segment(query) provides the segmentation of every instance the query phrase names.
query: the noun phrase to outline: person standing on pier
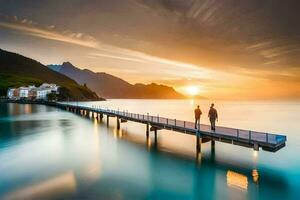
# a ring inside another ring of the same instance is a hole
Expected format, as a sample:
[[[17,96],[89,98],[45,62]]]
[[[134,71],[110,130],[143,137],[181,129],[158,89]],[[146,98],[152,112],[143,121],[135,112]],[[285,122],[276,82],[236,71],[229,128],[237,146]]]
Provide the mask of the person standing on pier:
[[[200,106],[198,105],[194,112],[195,116],[195,129],[200,129],[200,118],[202,114],[202,111],[200,110]]]
[[[215,131],[215,125],[216,119],[218,122],[218,115],[217,111],[214,107],[214,105],[212,102],[208,115],[211,125],[211,130]]]

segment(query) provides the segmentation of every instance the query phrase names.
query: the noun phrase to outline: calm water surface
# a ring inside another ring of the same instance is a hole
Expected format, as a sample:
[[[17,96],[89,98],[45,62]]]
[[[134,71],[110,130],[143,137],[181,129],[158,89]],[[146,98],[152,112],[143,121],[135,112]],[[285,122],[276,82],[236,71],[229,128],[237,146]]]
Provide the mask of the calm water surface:
[[[269,132],[286,134],[288,138],[287,146],[278,152],[274,153],[262,151],[257,152],[247,148],[216,142],[215,150],[211,149],[210,142],[203,145],[201,154],[196,160],[195,137],[169,131],[159,131],[158,146],[153,145],[153,135],[147,142],[145,134],[145,125],[130,122],[121,124],[121,130],[117,132],[115,119],[111,118],[109,128],[106,127],[105,117],[102,122],[88,119],[54,108],[38,105],[0,104],[0,199],[158,199],[299,199],[300,191],[300,127],[299,123],[300,102],[215,102],[219,113],[219,125]],[[183,100],[111,100],[104,102],[86,102],[80,104],[101,106],[103,108],[126,110],[133,112],[145,113],[186,120],[193,120],[193,108],[200,103],[203,112],[202,123],[208,123],[207,114],[210,102],[203,101]]]

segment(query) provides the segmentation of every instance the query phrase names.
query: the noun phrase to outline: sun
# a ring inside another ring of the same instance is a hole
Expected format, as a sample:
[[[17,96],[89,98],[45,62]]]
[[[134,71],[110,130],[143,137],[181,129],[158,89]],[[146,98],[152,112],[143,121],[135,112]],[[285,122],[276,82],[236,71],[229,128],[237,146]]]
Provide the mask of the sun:
[[[193,96],[198,95],[200,92],[200,88],[197,86],[187,86],[185,89],[185,91],[188,95]]]

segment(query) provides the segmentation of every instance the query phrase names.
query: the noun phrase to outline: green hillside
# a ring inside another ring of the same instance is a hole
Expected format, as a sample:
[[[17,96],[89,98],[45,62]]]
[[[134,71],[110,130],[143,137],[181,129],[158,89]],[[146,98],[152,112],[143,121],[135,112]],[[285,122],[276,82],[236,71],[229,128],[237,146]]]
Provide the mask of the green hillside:
[[[74,100],[95,100],[100,98],[96,94],[87,88],[78,84],[73,80],[68,77],[57,72],[51,70],[47,67],[36,61],[25,57],[18,54],[5,51],[0,49],[0,96],[5,95],[8,88],[11,87],[16,87],[33,84],[37,86],[45,82],[50,83],[54,83],[62,87],[65,92],[67,97]]]

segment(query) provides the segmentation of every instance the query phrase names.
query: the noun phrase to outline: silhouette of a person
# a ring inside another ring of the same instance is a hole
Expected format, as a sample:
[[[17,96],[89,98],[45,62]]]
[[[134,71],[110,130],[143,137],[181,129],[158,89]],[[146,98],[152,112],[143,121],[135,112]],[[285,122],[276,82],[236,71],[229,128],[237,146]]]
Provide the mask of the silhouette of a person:
[[[211,125],[211,130],[215,131],[215,123],[217,119],[218,121],[218,115],[217,111],[214,107],[214,105],[212,102],[208,115]]]
[[[200,118],[202,114],[202,110],[201,112],[200,107],[199,104],[195,110],[194,109],[195,119],[195,129],[200,129]]]

